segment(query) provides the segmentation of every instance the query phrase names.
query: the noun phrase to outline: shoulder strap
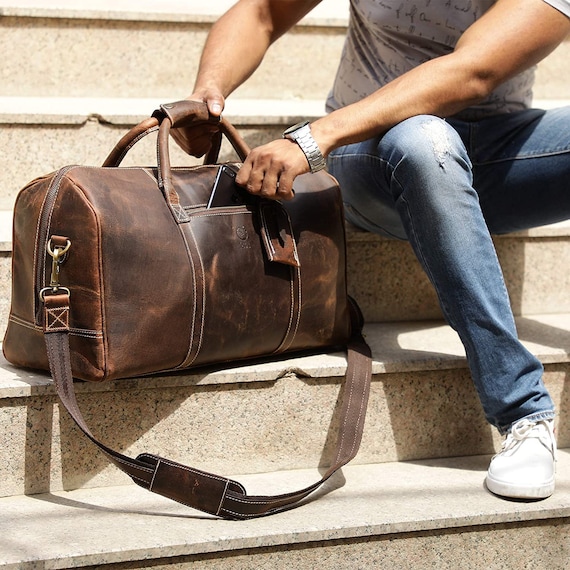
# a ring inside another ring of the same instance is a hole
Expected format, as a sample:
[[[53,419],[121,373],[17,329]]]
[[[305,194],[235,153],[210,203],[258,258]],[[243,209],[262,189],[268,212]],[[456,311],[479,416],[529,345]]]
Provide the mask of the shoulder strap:
[[[290,509],[313,492],[356,455],[361,441],[371,378],[371,352],[361,333],[361,317],[355,303],[351,303],[353,333],[348,345],[348,365],[344,384],[340,426],[334,460],[322,479],[303,489],[286,494],[267,496],[248,496],[246,490],[239,482],[177,463],[155,455],[144,453],[133,459],[111,449],[96,439],[85,422],[75,396],[71,366],[68,332],[69,294],[62,289],[56,293],[44,297],[45,324],[44,331],[50,369],[59,397],[77,425],[91,441],[99,447],[117,467],[129,475],[135,483],[151,491],[210,514],[228,519],[245,519],[264,516]]]

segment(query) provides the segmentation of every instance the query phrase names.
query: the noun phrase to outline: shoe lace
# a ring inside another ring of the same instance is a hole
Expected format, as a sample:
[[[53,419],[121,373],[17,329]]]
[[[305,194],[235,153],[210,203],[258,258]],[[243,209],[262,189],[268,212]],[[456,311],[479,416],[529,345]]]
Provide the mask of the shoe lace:
[[[530,437],[534,437],[540,440],[552,453],[556,460],[556,451],[554,431],[553,426],[553,422],[548,421],[540,422],[535,422],[524,419],[514,424],[511,430],[508,434],[502,445],[501,452],[509,451],[517,446],[523,441]],[[549,435],[546,438],[543,430],[538,427],[544,425]]]

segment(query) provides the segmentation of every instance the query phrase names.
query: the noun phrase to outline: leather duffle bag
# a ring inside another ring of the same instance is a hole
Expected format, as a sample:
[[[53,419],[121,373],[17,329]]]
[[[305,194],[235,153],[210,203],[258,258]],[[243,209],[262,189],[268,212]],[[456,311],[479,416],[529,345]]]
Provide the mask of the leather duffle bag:
[[[102,167],[68,166],[29,183],[17,196],[14,213],[11,311],[3,348],[6,359],[17,366],[50,370],[59,397],[78,426],[116,465],[142,487],[202,511],[227,519],[244,519],[276,513],[296,506],[356,454],[362,433],[371,376],[371,354],[361,334],[362,317],[346,290],[345,232],[340,191],[335,179],[323,171],[296,178],[294,199],[285,203],[250,196],[241,203],[207,208],[214,183],[224,165],[216,163],[223,134],[243,161],[250,149],[230,122],[210,115],[203,103],[181,101],[161,106],[152,116],[130,130],[115,146]],[[98,441],[85,423],[75,396],[73,378],[89,381],[103,381],[206,366],[217,366],[305,351],[322,351],[347,346],[348,352],[337,443],[331,466],[320,480],[301,490],[279,495],[249,496],[241,483],[146,452],[132,459]],[[207,124],[217,126],[213,147],[201,166],[171,168],[168,144],[172,127],[192,128]],[[119,167],[124,156],[138,140],[158,130],[158,167]]]

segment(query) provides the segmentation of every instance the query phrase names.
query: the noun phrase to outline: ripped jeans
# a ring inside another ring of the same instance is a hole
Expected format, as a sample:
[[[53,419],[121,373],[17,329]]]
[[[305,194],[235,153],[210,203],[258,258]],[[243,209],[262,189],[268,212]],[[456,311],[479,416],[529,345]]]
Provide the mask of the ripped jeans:
[[[409,241],[416,255],[434,286],[447,321],[458,333],[464,345],[472,377],[487,420],[504,434],[519,419],[550,419],[554,417],[554,405],[543,383],[541,363],[519,342],[507,291],[490,233],[505,233],[551,223],[570,218],[570,107],[551,111],[530,110],[469,122],[425,116],[413,117],[392,128],[382,137],[335,149],[328,159],[329,171],[338,179],[343,192],[347,220],[369,231]]]

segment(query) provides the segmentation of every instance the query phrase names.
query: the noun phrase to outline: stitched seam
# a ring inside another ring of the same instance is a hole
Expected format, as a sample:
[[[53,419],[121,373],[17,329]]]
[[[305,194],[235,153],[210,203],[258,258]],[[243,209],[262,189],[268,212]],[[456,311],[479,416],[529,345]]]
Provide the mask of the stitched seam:
[[[343,444],[345,437],[345,429],[348,419],[346,415],[343,422],[343,426],[341,439],[335,459],[334,464],[338,463],[343,448]],[[353,396],[353,392],[354,388],[352,380],[353,380],[355,371],[353,369],[352,373],[350,386],[351,385],[350,391],[348,396],[347,409],[350,409]],[[355,444],[353,440],[353,444],[351,450],[353,450]]]
[[[9,316],[9,321],[13,322],[14,324],[28,328],[32,330],[40,331],[41,329],[37,325],[29,323],[29,322],[21,320],[18,318],[12,315]]]
[[[280,512],[287,505],[280,505],[266,511],[262,513],[241,513],[225,508],[221,510],[226,513],[233,516],[235,518],[257,518],[257,517],[269,515],[276,512]],[[251,502],[248,504],[270,504],[268,503],[255,503]],[[307,496],[306,494],[305,497],[301,497],[299,501]],[[229,496],[228,499],[232,499]]]
[[[229,481],[230,480],[226,479],[226,483],[222,494],[220,500],[218,507],[215,514],[218,516],[222,509],[223,503],[226,496],[229,485]]]
[[[105,452],[108,457],[112,458],[112,460],[123,464],[128,466],[132,468],[132,464],[125,460],[107,452]],[[132,478],[136,479],[140,481],[146,485],[148,481],[137,476],[127,472],[127,475]],[[148,473],[152,473],[152,469],[140,466],[137,466],[140,470],[145,471]]]
[[[189,223],[188,228],[193,240],[196,245],[195,249],[197,254],[201,269],[202,277],[202,315],[200,321],[199,339],[196,347],[194,356],[188,361],[192,353],[192,348],[196,322],[196,302],[194,301],[193,306],[192,332],[190,339],[190,346],[183,364],[184,367],[191,366],[198,356],[201,350],[203,339],[203,334],[205,314],[205,288],[204,267],[195,236],[191,225]],[[197,294],[197,280],[192,253],[188,244],[185,235],[184,238],[187,248],[189,257],[191,261],[193,272],[194,300],[196,300]]]
[[[298,301],[297,318],[293,335],[290,342],[288,346],[290,346],[296,336],[300,322],[301,312],[302,299],[301,272],[299,266],[293,269],[298,275]]]
[[[153,474],[149,487],[149,491],[153,491],[153,488],[155,480],[161,460],[160,458],[157,458],[157,461]]]
[[[226,478],[218,476],[198,470],[172,461],[164,458],[161,458],[147,454],[142,455],[150,458],[155,459],[163,463],[172,467],[179,468],[194,474],[207,477],[208,478],[222,482],[227,482],[230,480]]]
[[[42,202],[38,218],[34,242],[33,265],[32,279],[33,283],[32,291],[34,291],[34,315],[36,315],[39,308],[37,305],[37,301],[35,298],[36,285],[39,279],[38,270],[39,272],[38,265],[39,241],[40,231],[42,220],[42,213],[44,210],[45,204],[50,192],[51,184],[50,184]]]
[[[248,514],[238,513],[225,508],[222,511],[234,517],[241,518],[253,518],[259,516],[258,514]],[[269,514],[272,512],[270,511],[266,513],[263,514]]]
[[[70,335],[76,336],[80,336],[88,338],[102,338],[104,334],[100,331],[87,329],[70,328],[69,331]],[[15,324],[32,330],[41,332],[43,329],[35,324],[20,318],[14,315],[10,315],[8,320]]]
[[[359,413],[356,424],[356,428],[353,435],[353,439],[350,454],[352,456],[354,452],[356,445],[358,437],[357,435],[360,429],[359,427],[363,419],[364,401],[362,400],[360,404]],[[353,369],[351,377],[351,388],[349,396],[349,401],[347,405],[347,409],[350,409],[350,403],[352,399],[354,390],[354,385],[352,381],[354,378],[356,371],[357,370]],[[336,464],[339,460],[342,448],[342,443],[344,439],[344,428],[343,430],[343,434],[337,455],[334,464]],[[343,428],[345,427],[348,421],[348,416],[346,416],[343,423]]]
[[[194,300],[192,308],[192,317],[190,329],[190,340],[186,355],[183,361],[178,368],[183,368],[187,366],[187,362],[191,355],[193,342],[196,318],[196,304]],[[189,258],[192,274],[193,299],[196,300],[196,274],[193,257],[185,234],[181,227],[179,229],[184,242],[188,258]],[[191,232],[191,226],[188,226]]]
[[[48,217],[45,221],[45,235],[44,248],[48,241],[48,237],[51,225],[51,221],[56,200],[63,180],[70,171],[76,167],[72,166],[68,166],[61,169],[55,174],[47,190],[39,212],[38,223],[36,229],[36,235],[34,243],[34,251],[33,272],[32,277],[34,281],[34,286],[31,290],[35,291],[35,287],[39,280],[41,280],[41,286],[45,286],[45,275],[38,275],[39,270],[38,266],[39,264],[38,255],[42,255],[45,260],[45,251],[41,253],[39,245],[41,240],[40,230],[42,226],[44,210],[49,197],[51,197],[51,208]],[[34,315],[38,310],[37,299],[34,294]],[[55,186],[52,184],[57,180]],[[43,269],[45,273],[45,264]]]
[[[132,468],[132,464],[130,462],[123,459],[115,456],[115,455],[105,452],[113,461],[116,461],[125,465]],[[136,476],[129,473],[127,473],[127,475],[140,481],[146,484],[147,484],[147,481],[141,478]],[[148,473],[152,473],[152,469],[140,466],[137,466],[140,470],[145,471]]]
[[[131,479],[135,479],[138,481],[139,481],[144,484],[145,487],[147,483],[147,481],[137,476],[132,474],[128,474],[129,477],[131,477]]]
[[[69,308],[66,306],[62,307],[55,307],[46,309],[47,316],[52,318],[46,324],[46,331],[63,331],[68,329],[68,325],[65,323],[68,319],[69,313]],[[62,326],[55,326],[59,324]]]
[[[194,362],[201,350],[203,341],[203,335],[205,318],[206,296],[205,277],[205,273],[203,260],[200,251],[198,247],[196,247],[196,250],[200,264],[202,275],[202,316],[200,320],[200,328],[199,341],[195,356],[190,364]],[[192,227],[190,227],[190,231],[195,242],[197,245],[197,243]]]
[[[124,150],[118,158],[117,163],[120,164],[123,160],[126,155],[134,145],[149,134],[153,132],[158,130],[159,126],[155,126],[147,129],[132,140],[131,142]],[[118,167],[117,165],[114,166]]]
[[[273,351],[276,353],[282,350],[285,350],[285,344],[288,338],[291,329],[294,316],[295,299],[294,296],[294,279],[290,279],[290,311],[288,324],[287,329],[282,341],[278,347]],[[290,275],[292,272],[293,268],[290,266]],[[287,346],[291,343],[289,342]]]
[[[275,249],[271,240],[269,232],[269,228],[267,224],[266,218],[265,216],[261,216],[262,223],[265,230],[265,231],[266,232],[262,233],[264,241],[271,252],[271,262],[275,256]]]
[[[232,211],[226,210],[219,212],[202,211],[191,215],[191,217],[202,217],[221,216],[238,215],[242,215],[246,214],[253,215],[249,210],[244,209],[242,210]],[[234,208],[236,207],[231,207]]]
[[[85,338],[98,339],[102,339],[104,334],[100,331],[94,331],[78,329],[69,329],[70,334],[74,336],[80,336]]]
[[[296,267],[290,267],[290,273],[297,272],[298,276],[298,286],[297,284],[298,292],[298,307],[296,313],[297,317],[293,334],[288,339],[294,317],[295,305],[294,292],[295,282],[294,284],[295,278],[291,279],[290,283],[291,289],[291,308],[288,328],[284,338],[281,344],[274,352],[287,350],[291,345],[297,333],[300,321],[301,311],[301,281],[300,268]]]
[[[291,232],[291,240],[293,245],[294,257],[296,261],[300,264],[298,253],[296,245],[296,242],[294,238],[294,232],[293,227],[289,213],[287,210],[283,209],[283,213],[284,212],[288,222],[289,228]]]
[[[266,505],[274,502],[274,500],[260,500],[252,501],[254,500],[243,499],[236,497],[228,496],[227,499],[228,501],[232,501],[237,503],[248,504]]]

